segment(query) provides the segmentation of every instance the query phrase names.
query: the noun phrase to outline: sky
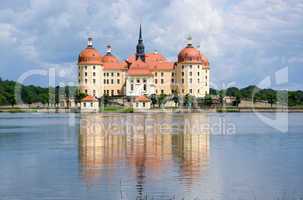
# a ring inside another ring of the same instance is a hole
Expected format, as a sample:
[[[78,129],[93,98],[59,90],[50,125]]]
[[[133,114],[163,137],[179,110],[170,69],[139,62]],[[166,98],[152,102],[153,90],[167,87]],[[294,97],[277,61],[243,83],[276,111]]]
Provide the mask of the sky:
[[[243,87],[254,84],[265,87],[294,90],[303,90],[303,81],[301,77],[303,73],[303,0],[154,0],[150,1],[136,0],[87,0],[83,1],[71,0],[1,0],[0,9],[0,75],[1,79],[17,80],[24,83],[46,86],[49,82],[48,72],[55,72],[56,84],[71,84],[77,81],[77,58],[79,54],[86,46],[88,36],[92,36],[94,40],[94,45],[104,56],[108,43],[112,46],[114,54],[121,59],[126,59],[129,55],[134,54],[138,37],[139,25],[142,24],[144,42],[146,52],[152,52],[156,50],[172,61],[176,61],[178,53],[186,44],[186,38],[190,35],[193,39],[193,43],[209,59],[211,71],[211,87],[218,88],[224,88],[232,86]]]

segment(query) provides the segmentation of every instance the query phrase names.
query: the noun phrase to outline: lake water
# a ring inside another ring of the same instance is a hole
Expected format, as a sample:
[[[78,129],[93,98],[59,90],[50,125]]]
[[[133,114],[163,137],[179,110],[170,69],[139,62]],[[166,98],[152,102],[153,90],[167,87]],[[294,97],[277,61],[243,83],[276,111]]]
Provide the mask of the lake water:
[[[286,114],[279,116],[280,120],[273,125],[264,119],[275,119],[276,114],[262,114],[262,120],[253,113],[227,113],[169,114],[165,113],[151,114],[88,114],[84,115],[68,114],[16,114],[0,113],[0,200],[16,200],[107,199],[240,199],[303,199],[303,114],[298,113]]]

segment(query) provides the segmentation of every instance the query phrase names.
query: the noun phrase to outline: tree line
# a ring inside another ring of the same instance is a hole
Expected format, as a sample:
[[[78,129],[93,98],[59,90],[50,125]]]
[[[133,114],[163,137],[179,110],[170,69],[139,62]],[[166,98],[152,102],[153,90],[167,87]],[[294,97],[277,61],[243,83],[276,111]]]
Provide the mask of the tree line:
[[[0,79],[0,105],[15,105],[16,103],[15,90],[16,86],[20,87],[21,97],[22,101],[27,104],[38,103],[47,104],[51,102],[59,103],[59,98],[66,97],[64,98],[74,97],[76,101],[80,101],[86,94],[81,93],[77,87],[61,87],[49,88],[31,85],[22,85],[14,81],[4,80]],[[276,90],[270,89],[262,89],[252,85],[244,88],[230,87],[230,88],[218,90],[219,89],[210,89],[210,95],[209,95],[202,99],[198,99],[198,101],[203,101],[203,103],[207,105],[211,104],[212,96],[219,96],[221,99],[225,96],[232,96],[237,98],[238,103],[242,100],[266,101],[271,104],[287,102],[289,106],[299,106],[303,105],[303,91],[300,90],[296,91]],[[165,99],[165,95],[156,96],[152,94],[151,98],[152,104],[162,104]],[[191,104],[194,98],[187,94],[183,99],[184,99],[185,104]],[[177,104],[180,100],[180,97],[178,95],[174,95],[170,98]]]

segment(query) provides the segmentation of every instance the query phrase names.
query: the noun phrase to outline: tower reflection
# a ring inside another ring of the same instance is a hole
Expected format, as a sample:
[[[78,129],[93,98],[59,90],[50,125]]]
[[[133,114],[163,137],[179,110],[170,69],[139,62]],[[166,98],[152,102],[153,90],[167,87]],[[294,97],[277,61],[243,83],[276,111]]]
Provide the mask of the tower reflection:
[[[202,171],[207,167],[209,155],[209,131],[201,126],[209,123],[207,114],[203,115],[187,114],[137,114],[127,115],[101,114],[99,115],[82,115],[80,120],[79,151],[79,157],[82,175],[83,179],[88,183],[95,183],[101,180],[106,167],[107,176],[115,176],[115,170],[117,170],[117,165],[121,165],[131,171],[131,175],[135,180],[138,199],[143,198],[145,191],[145,183],[153,177],[166,176],[170,175],[174,180],[179,181],[189,186],[200,176]]]

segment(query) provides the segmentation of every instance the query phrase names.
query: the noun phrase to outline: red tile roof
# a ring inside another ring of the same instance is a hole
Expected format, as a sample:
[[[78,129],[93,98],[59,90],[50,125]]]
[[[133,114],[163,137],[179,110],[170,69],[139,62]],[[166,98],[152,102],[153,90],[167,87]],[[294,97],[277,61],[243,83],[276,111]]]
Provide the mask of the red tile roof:
[[[91,47],[86,47],[79,55],[78,60],[78,64],[84,65],[88,64],[88,65],[92,64],[101,65],[102,63],[102,55],[96,49]]]
[[[145,63],[146,63],[148,68],[152,71],[158,71],[173,70],[173,68],[174,64],[166,59],[164,56],[159,53],[148,53],[146,54],[145,55]],[[130,56],[129,56],[127,60],[128,63],[132,63],[136,61],[134,55]]]
[[[136,102],[149,102],[150,100],[145,96],[137,96],[135,99]]]
[[[178,62],[191,63],[204,64],[202,65],[208,66],[209,64],[208,60],[199,50],[194,47],[190,45],[182,49],[178,55]]]
[[[152,53],[146,53],[145,56],[145,61],[148,62],[163,62],[168,60],[161,54],[159,53],[154,53],[156,52]],[[132,55],[128,57],[127,61],[131,63],[135,61],[135,55]]]
[[[96,101],[98,100],[94,97],[89,95],[85,97],[81,100],[84,101]]]
[[[103,63],[104,70],[126,70],[127,68],[127,63],[123,62],[118,62],[120,63]]]
[[[139,60],[136,60],[131,64],[129,69],[128,71],[128,75],[131,76],[152,76],[152,71],[151,71],[149,66],[145,61],[144,63],[141,59],[137,59]]]

